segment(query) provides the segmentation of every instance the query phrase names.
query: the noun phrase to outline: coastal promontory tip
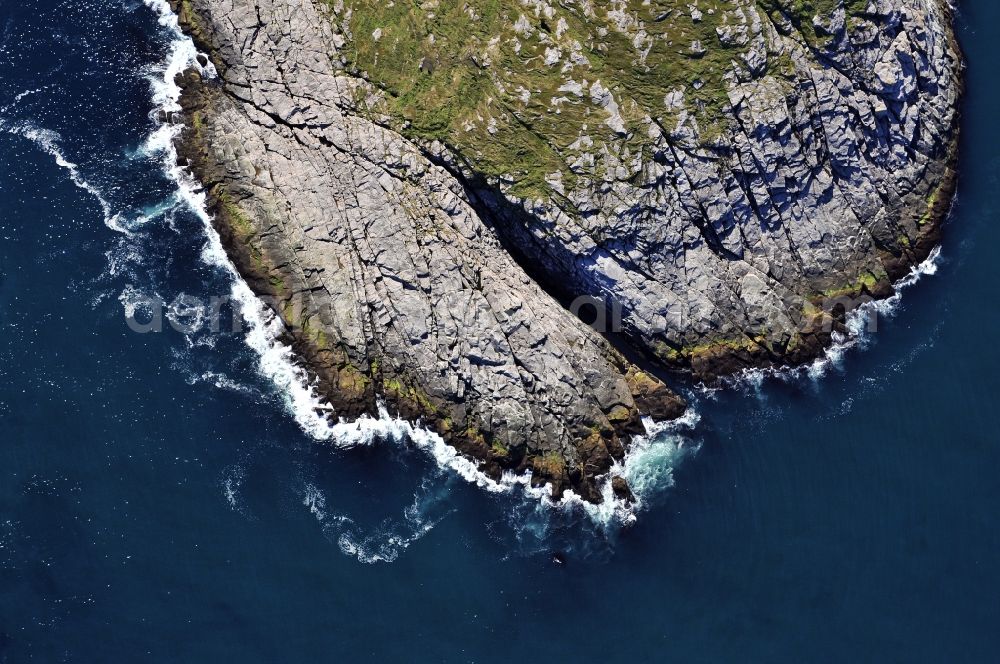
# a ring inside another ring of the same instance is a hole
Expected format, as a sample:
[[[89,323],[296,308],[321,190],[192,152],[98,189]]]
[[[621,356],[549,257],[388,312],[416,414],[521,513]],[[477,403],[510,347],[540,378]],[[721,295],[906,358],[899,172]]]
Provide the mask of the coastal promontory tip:
[[[406,417],[422,420],[492,476],[531,471],[533,481],[600,503],[604,484],[625,501],[632,495],[624,479],[607,477],[642,427],[641,418],[676,419],[686,405],[663,381],[676,368],[707,381],[745,368],[802,363],[823,352],[846,310],[892,293],[892,284],[933,249],[953,190],[962,66],[947,5],[939,0],[718,0],[711,2],[619,0],[608,3],[376,3],[365,0],[172,0],[183,27],[212,61],[219,77],[207,80],[194,69],[181,75],[183,119],[178,155],[205,187],[218,233],[240,273],[283,319],[289,341],[342,418],[373,411],[383,402]]]

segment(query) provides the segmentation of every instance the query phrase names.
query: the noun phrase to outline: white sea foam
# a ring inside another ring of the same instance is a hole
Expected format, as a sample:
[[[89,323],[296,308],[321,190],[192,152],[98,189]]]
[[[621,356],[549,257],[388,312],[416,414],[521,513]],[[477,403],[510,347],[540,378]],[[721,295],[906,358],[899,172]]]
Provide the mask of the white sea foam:
[[[435,486],[433,478],[424,478],[420,488],[414,495],[412,503],[404,509],[402,520],[386,519],[372,532],[365,534],[348,517],[341,517],[332,523],[334,531],[339,531],[337,543],[342,552],[355,557],[361,562],[369,564],[394,561],[400,553],[425,536],[453,510],[447,506],[448,493]]]
[[[181,127],[161,123],[140,149],[144,155],[161,155],[164,170],[178,186],[178,198],[203,221],[207,239],[202,255],[204,262],[221,267],[232,276],[232,296],[246,325],[246,342],[259,358],[259,371],[277,387],[296,422],[310,437],[346,448],[388,441],[411,444],[429,454],[442,468],[492,493],[519,492],[556,509],[583,509],[597,524],[631,523],[645,496],[670,483],[673,465],[692,448],[680,432],[696,420],[696,414],[674,423],[658,424],[646,420],[647,434],[636,439],[623,463],[616,465],[604,482],[604,504],[594,506],[568,490],[560,501],[553,501],[551,486],[532,487],[531,474],[505,473],[498,481],[479,471],[476,463],[465,457],[434,432],[390,414],[384,406],[379,408],[378,417],[363,416],[354,421],[334,421],[332,407],[320,398],[305,369],[296,363],[291,349],[279,340],[284,330],[283,322],[255,295],[228,259],[206,208],[206,195],[188,172],[178,166],[174,140]],[[181,91],[174,81],[176,74],[195,66],[208,78],[216,75],[210,64],[205,69],[197,62],[197,51],[191,39],[181,33],[176,16],[164,0],[143,0],[146,5],[158,13],[160,23],[175,36],[165,63],[151,78],[152,95],[158,112],[178,112]],[[346,531],[338,537],[341,550],[366,562],[390,559],[436,523],[421,521],[414,535],[359,539],[356,533]],[[629,505],[614,498],[610,479],[617,474],[628,478],[636,493],[637,501]],[[324,509],[319,496],[307,493],[307,506],[316,512]],[[416,502],[410,513],[419,513]]]
[[[302,503],[317,520],[321,522],[326,519],[326,496],[314,485],[308,482],[304,488],[304,493]]]
[[[242,487],[245,480],[245,471],[243,467],[237,464],[227,467],[224,471],[220,484],[225,498],[231,509],[243,515],[245,517],[251,519],[255,517],[244,503],[242,495]]]
[[[558,500],[554,500],[551,485],[533,486],[531,473],[516,474],[508,472],[496,480],[479,471],[475,463],[460,454],[437,434],[390,415],[381,407],[378,419],[362,417],[355,423],[337,425],[336,429],[347,434],[341,441],[407,440],[430,454],[440,467],[449,469],[463,479],[493,493],[507,493],[517,490],[551,508],[565,510],[582,509],[595,523],[606,526],[618,523],[629,524],[635,522],[636,514],[645,506],[645,500],[657,491],[672,485],[672,470],[688,452],[698,449],[682,432],[695,426],[700,416],[692,409],[676,421],[659,423],[647,418],[643,422],[647,434],[634,438],[623,462],[614,465],[602,484],[603,503],[599,504],[589,503],[570,489]],[[616,476],[624,477],[632,488],[636,501],[628,502],[616,498],[612,489],[612,478]]]
[[[29,123],[8,124],[0,119],[0,130],[28,139],[45,152],[54,158],[56,164],[67,172],[74,185],[90,194],[98,204],[101,209],[105,225],[118,232],[127,234],[128,230],[122,223],[121,215],[114,212],[112,207],[100,190],[86,179],[81,173],[78,165],[68,159],[63,152],[59,145],[61,138],[57,132],[36,127]]]
[[[39,93],[52,86],[50,84],[39,88],[26,90],[16,95],[13,101],[10,105],[4,107],[0,112],[1,113],[13,106],[17,105],[19,102],[28,97]]]
[[[814,380],[822,377],[832,368],[840,368],[847,352],[853,348],[865,349],[872,340],[869,324],[873,317],[887,319],[894,317],[901,304],[904,290],[916,284],[925,276],[931,276],[937,273],[939,261],[941,257],[941,249],[939,245],[933,249],[925,260],[913,267],[907,275],[896,283],[894,294],[888,298],[866,302],[847,315],[846,320],[847,334],[834,333],[834,343],[825,351],[824,356],[814,361],[806,370],[807,375]]]
[[[122,291],[118,298],[124,310],[126,318],[135,320],[151,318],[155,313],[151,304],[159,297],[154,294],[150,296],[139,291],[131,285],[127,285]]]
[[[401,552],[430,532],[448,513],[440,510],[442,493],[429,486],[426,478],[420,489],[414,495],[413,503],[403,510],[402,519],[385,518],[374,528],[361,527],[354,519],[342,514],[334,513],[328,503],[326,495],[314,482],[305,481],[300,488],[301,503],[321,526],[325,536],[336,543],[341,552],[366,564],[395,561]]]
[[[411,533],[401,535],[393,531],[391,523],[384,524],[383,528],[366,535],[349,528],[341,533],[337,539],[338,548],[346,555],[354,557],[360,562],[367,564],[395,561],[401,552],[420,539],[434,528],[437,522],[422,523]]]
[[[723,381],[724,386],[748,389],[758,392],[767,378],[791,381],[806,377],[817,382],[831,370],[840,369],[847,353],[853,349],[865,350],[873,340],[870,324],[871,319],[891,319],[898,312],[905,290],[919,282],[923,277],[936,275],[941,258],[941,246],[933,249],[925,260],[913,267],[907,275],[894,284],[895,292],[888,298],[866,302],[847,314],[845,323],[846,333],[834,332],[832,336],[833,343],[824,351],[823,355],[809,364],[799,367],[761,368],[748,369],[733,377]],[[710,394],[720,388],[701,387],[704,394]]]
[[[246,343],[259,355],[259,370],[275,384],[286,399],[288,407],[298,423],[308,434],[318,439],[332,438],[329,416],[332,408],[319,399],[306,371],[295,363],[291,349],[277,340],[284,330],[281,320],[254,295],[250,288],[240,277],[226,255],[220,239],[207,212],[205,193],[187,172],[178,165],[174,140],[181,129],[178,125],[161,123],[148,138],[140,150],[146,156],[160,155],[164,170],[178,187],[177,199],[201,218],[208,239],[202,252],[202,260],[225,270],[231,275],[232,297],[246,326]],[[198,52],[191,39],[181,33],[177,17],[164,0],[144,0],[145,4],[159,14],[159,21],[173,36],[165,63],[150,75],[153,102],[156,106],[155,114],[180,111],[181,90],[174,82],[176,75],[191,67],[197,68],[207,79],[216,75],[211,65],[204,67],[197,61]]]
[[[689,408],[682,417],[674,421],[658,422],[648,418],[642,418],[646,433],[633,439],[623,461],[614,465],[602,486],[603,503],[597,505],[582,500],[573,493],[568,504],[580,506],[596,522],[604,525],[619,523],[627,525],[635,522],[638,513],[645,508],[652,497],[674,485],[673,471],[686,456],[697,452],[701,446],[689,437],[688,432],[694,428],[700,420],[700,416],[694,408]],[[611,479],[617,476],[625,478],[636,500],[628,502],[616,498],[613,493]]]
[[[259,396],[259,392],[252,387],[239,382],[222,373],[211,371],[205,371],[197,377],[196,382],[206,382],[221,390],[226,390],[238,393]]]

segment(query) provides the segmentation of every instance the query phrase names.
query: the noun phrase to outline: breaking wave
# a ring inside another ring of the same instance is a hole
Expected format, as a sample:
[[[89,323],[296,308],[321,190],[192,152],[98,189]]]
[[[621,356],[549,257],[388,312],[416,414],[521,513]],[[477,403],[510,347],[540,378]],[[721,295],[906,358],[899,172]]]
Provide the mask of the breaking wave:
[[[913,267],[907,275],[894,284],[894,294],[888,298],[865,302],[846,315],[846,333],[833,332],[833,342],[822,355],[809,364],[796,367],[762,368],[748,369],[731,378],[722,380],[725,388],[747,388],[758,392],[766,379],[776,379],[784,381],[794,381],[806,378],[814,382],[819,381],[831,371],[842,369],[845,357],[851,350],[866,350],[875,339],[870,324],[871,320],[891,319],[898,313],[905,291],[919,282],[924,276],[932,276],[937,273],[942,256],[941,246],[933,249],[925,260]],[[720,388],[701,387],[703,393],[710,394]]]
[[[806,368],[807,375],[814,380],[822,377],[832,368],[841,368],[845,354],[852,349],[864,350],[869,346],[873,338],[868,321],[882,319],[891,319],[899,310],[904,291],[917,283],[925,276],[936,275],[941,257],[941,247],[934,248],[925,260],[910,269],[910,273],[894,285],[895,291],[893,295],[884,299],[866,302],[848,314],[846,319],[847,335],[836,334],[834,343],[825,353],[824,357],[818,359]]]
[[[366,564],[393,562],[403,551],[426,535],[452,511],[446,489],[426,477],[414,495],[412,503],[403,509],[400,517],[386,517],[374,526],[363,526],[347,515],[335,513],[328,507],[327,499],[323,491],[312,482],[306,481],[300,486],[301,504],[320,525],[325,537],[335,544],[342,553]]]
[[[333,407],[320,398],[306,370],[296,362],[292,349],[279,340],[284,328],[282,321],[250,289],[229,260],[207,211],[205,194],[188,172],[178,166],[174,140],[181,127],[161,122],[140,150],[146,155],[160,155],[165,172],[178,188],[177,198],[202,220],[208,240],[201,259],[226,271],[231,276],[232,296],[247,327],[245,341],[258,357],[258,370],[278,388],[287,408],[301,429],[315,440],[330,442],[344,449],[388,441],[399,444],[409,444],[428,453],[439,466],[491,493],[519,493],[548,507],[563,510],[581,510],[600,526],[633,522],[649,495],[672,485],[672,468],[687,454],[697,448],[682,433],[698,419],[693,413],[675,423],[644,422],[648,433],[636,438],[627,457],[613,468],[604,482],[604,504],[591,505],[569,490],[559,502],[552,499],[551,486],[533,487],[530,473],[518,475],[509,472],[496,481],[478,470],[477,465],[457,452],[436,433],[392,415],[382,406],[376,417],[364,416],[352,421],[335,421]],[[208,78],[217,75],[211,65],[200,65],[195,44],[180,31],[177,18],[164,0],[143,0],[158,15],[160,24],[174,36],[165,64],[151,81],[158,116],[179,110],[180,88],[173,82],[176,75],[193,66]],[[410,521],[409,537],[395,531],[380,538],[363,537],[346,525],[349,521],[338,521],[343,527],[337,538],[341,550],[366,562],[393,559],[392,551],[407,547],[414,534],[434,525]],[[627,478],[635,493],[636,501],[629,504],[614,498],[610,479],[616,475]],[[314,514],[326,518],[324,497],[308,491],[304,500]],[[420,514],[421,506],[419,499],[407,513]],[[374,546],[377,540],[389,548]]]
[[[98,188],[88,181],[81,173],[78,165],[67,158],[60,146],[61,137],[57,132],[36,127],[29,123],[8,124],[0,118],[0,131],[20,136],[30,141],[45,152],[54,158],[56,164],[67,172],[71,180],[75,186],[91,195],[102,211],[105,225],[112,229],[121,233],[128,233],[127,228],[123,225],[121,215],[113,212],[112,206]],[[28,91],[17,96],[18,101],[26,95],[37,91]]]

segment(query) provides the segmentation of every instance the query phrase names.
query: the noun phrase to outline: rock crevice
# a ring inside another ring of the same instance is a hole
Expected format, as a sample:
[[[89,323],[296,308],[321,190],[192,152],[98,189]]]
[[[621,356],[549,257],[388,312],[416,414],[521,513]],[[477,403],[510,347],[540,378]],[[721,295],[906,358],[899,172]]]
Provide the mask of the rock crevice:
[[[713,49],[740,48],[718,78],[727,99],[705,106],[698,83],[665,96],[663,114],[650,113],[613,80],[584,80],[602,45],[572,42],[573,30],[606,19],[637,48],[636,67],[652,67],[664,37],[646,24],[671,15],[659,2],[571,16],[575,5],[531,4],[549,31],[533,29],[525,8],[489,18],[501,33],[508,18],[519,50],[531,39],[543,40],[546,67],[566,60],[556,105],[594,104],[565,164],[538,181],[522,171],[503,172],[453,135],[425,136],[392,110],[389,84],[348,58],[360,8],[316,0],[173,0],[184,28],[212,58],[220,78],[206,81],[193,69],[182,76],[184,119],[178,152],[205,186],[220,236],[239,270],[285,321],[289,339],[341,417],[373,411],[380,399],[408,417],[420,417],[491,475],[531,470],[535,481],[600,502],[600,481],[641,428],[640,414],[666,419],[680,416],[685,404],[661,381],[663,369],[685,368],[704,381],[742,368],[803,362],[823,350],[838,322],[820,302],[825,297],[886,296],[893,282],[931,250],[952,189],[961,65],[946,6],[936,0],[840,1],[812,21],[814,36],[781,1],[721,0],[675,20],[718,21],[718,45],[699,40],[698,67],[715,63]],[[495,71],[499,39],[473,59],[484,80],[496,85],[497,108],[519,120],[533,90],[510,91]],[[563,155],[549,129],[520,119],[531,140]],[[597,331],[577,318],[581,297],[610,324]],[[498,130],[478,106],[463,123],[471,134],[479,117],[489,134]],[[393,35],[371,29],[373,49]],[[717,108],[714,127],[704,121],[708,107]],[[420,61],[420,73],[444,65]]]

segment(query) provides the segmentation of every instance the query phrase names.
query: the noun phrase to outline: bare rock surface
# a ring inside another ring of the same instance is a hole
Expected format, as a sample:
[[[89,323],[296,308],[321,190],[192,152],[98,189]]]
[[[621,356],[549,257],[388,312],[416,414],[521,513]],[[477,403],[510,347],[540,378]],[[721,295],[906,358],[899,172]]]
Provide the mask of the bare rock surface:
[[[932,249],[952,191],[961,65],[946,8],[939,0],[874,0],[847,21],[842,5],[801,28],[762,1],[695,2],[689,15],[729,11],[714,43],[695,43],[699,50],[745,45],[725,75],[727,110],[710,137],[684,109],[684,91],[664,100],[672,118],[634,114],[613,81],[593,82],[578,96],[601,113],[567,158],[567,176],[554,172],[541,193],[526,195],[517,177],[479,172],[475,156],[454,145],[407,134],[406,123],[384,112],[385,90],[345,64],[351,41],[342,4],[306,0],[174,0],[184,27],[213,59],[220,79],[204,81],[194,70],[183,75],[185,129],[178,150],[207,189],[219,231],[234,262],[258,293],[271,296],[293,343],[342,417],[373,411],[379,398],[409,417],[421,417],[490,474],[531,470],[534,479],[600,502],[599,482],[641,427],[640,414],[677,418],[685,405],[650,368],[686,368],[705,381],[742,368],[800,362],[819,354],[837,323],[829,301],[849,309],[863,298],[891,295],[893,283]],[[565,307],[582,296],[607,308],[616,340],[634,362]],[[566,30],[540,0],[522,7]],[[641,16],[632,21],[614,19],[647,37]],[[787,75],[772,75],[779,61]]]

